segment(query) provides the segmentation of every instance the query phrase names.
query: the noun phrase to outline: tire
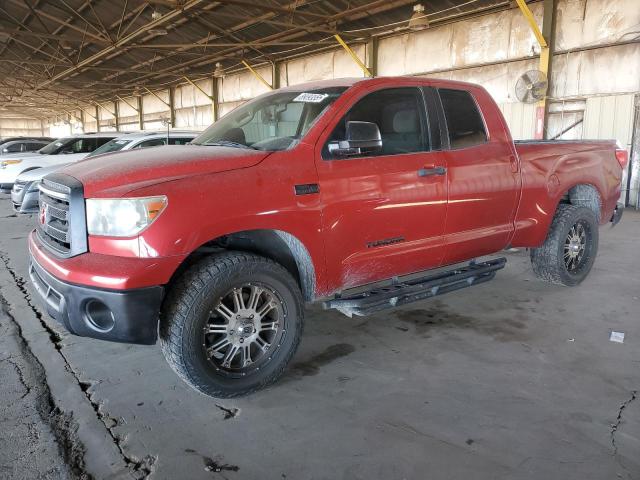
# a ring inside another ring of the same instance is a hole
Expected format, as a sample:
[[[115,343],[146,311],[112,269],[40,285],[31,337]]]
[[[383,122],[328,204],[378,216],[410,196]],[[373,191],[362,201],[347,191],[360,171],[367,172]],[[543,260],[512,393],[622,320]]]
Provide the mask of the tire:
[[[217,398],[230,398],[250,394],[273,383],[281,376],[297,349],[303,329],[303,300],[298,284],[286,269],[269,259],[249,253],[230,251],[203,259],[188,269],[173,286],[163,305],[160,323],[160,339],[163,353],[170,366],[189,385],[203,394]]]
[[[596,258],[598,247],[598,224],[596,216],[592,210],[584,206],[560,204],[554,217],[546,239],[542,246],[531,250],[531,260],[534,272],[538,278],[551,283],[569,286],[575,286],[581,283],[588,275]],[[582,238],[579,232],[584,232],[584,246],[575,238]],[[582,256],[578,255],[582,250]]]

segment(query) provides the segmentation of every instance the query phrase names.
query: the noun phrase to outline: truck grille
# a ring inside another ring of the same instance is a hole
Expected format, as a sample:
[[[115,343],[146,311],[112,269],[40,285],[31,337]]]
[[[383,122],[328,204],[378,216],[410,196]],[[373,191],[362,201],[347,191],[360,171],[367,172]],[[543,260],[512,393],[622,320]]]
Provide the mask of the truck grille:
[[[83,192],[82,186],[76,179],[60,174],[54,174],[44,178],[40,186],[38,225],[37,233],[43,244],[56,255],[64,257],[70,257],[87,251],[86,225]]]

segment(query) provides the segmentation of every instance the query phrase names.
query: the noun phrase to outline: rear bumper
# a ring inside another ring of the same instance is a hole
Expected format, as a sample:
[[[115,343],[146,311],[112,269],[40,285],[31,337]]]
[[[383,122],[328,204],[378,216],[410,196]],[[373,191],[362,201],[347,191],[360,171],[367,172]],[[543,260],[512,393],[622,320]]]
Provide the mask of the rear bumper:
[[[624,210],[624,204],[620,203],[618,203],[615,208],[612,216],[610,220],[613,226],[617,225],[620,221],[622,217]]]
[[[164,289],[160,286],[120,291],[101,289],[67,283],[53,276],[37,263],[32,254],[30,254],[29,276],[32,284],[48,314],[62,325],[72,334],[109,341],[152,345],[156,343],[160,308]]]

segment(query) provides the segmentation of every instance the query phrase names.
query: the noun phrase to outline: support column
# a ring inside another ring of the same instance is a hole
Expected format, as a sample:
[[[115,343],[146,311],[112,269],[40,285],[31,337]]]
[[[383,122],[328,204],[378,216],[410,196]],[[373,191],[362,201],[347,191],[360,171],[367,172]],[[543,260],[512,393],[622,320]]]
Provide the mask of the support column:
[[[143,96],[139,95],[136,97],[137,101],[137,106],[139,130],[144,130],[144,121],[143,106],[142,97]]]
[[[169,95],[169,102],[170,120],[170,124],[172,128],[175,128],[176,123],[175,114],[174,93],[175,95],[174,87],[169,87],[168,91]]]
[[[280,65],[277,61],[273,61],[272,64],[272,88],[275,89],[279,89],[280,87]]]
[[[116,131],[120,133],[120,113],[119,104],[117,100],[113,102],[114,104],[114,111]]]
[[[220,117],[219,108],[219,100],[218,91],[219,81],[218,77],[213,76],[212,79],[212,106],[213,122],[217,121]]]
[[[367,60],[368,68],[370,72],[372,77],[378,77],[378,55],[379,37],[372,37],[370,41],[367,44]]]
[[[542,33],[547,43],[547,47],[541,49],[540,64],[540,70],[545,73],[547,80],[547,95],[551,92],[552,82],[552,78],[553,56],[555,48],[555,26],[557,14],[557,4],[556,0],[544,0],[544,8]],[[541,138],[548,139],[549,105],[545,95],[545,99],[538,103],[537,108],[541,110],[543,121]]]
[[[540,55],[539,68],[545,75],[547,79],[547,94],[551,88],[551,67],[555,32],[556,0],[544,0],[543,27],[541,31],[531,11],[524,0],[515,0],[523,15],[529,24],[531,29],[539,43],[541,50]],[[548,121],[548,107],[546,97],[537,103],[536,108],[536,124],[535,139],[542,139],[546,137]]]
[[[100,109],[98,105],[95,106],[96,120],[96,131],[99,132],[100,132]]]

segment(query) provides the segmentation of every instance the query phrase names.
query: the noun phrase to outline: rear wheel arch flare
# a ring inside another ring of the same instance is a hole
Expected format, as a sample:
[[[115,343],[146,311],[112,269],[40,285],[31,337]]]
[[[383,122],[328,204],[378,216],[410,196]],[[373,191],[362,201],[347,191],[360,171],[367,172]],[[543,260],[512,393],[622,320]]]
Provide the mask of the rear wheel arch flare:
[[[599,223],[601,219],[602,205],[602,196],[596,187],[590,184],[577,184],[570,188],[566,193],[566,197],[569,203],[573,205],[582,206],[586,207],[593,211]]]

